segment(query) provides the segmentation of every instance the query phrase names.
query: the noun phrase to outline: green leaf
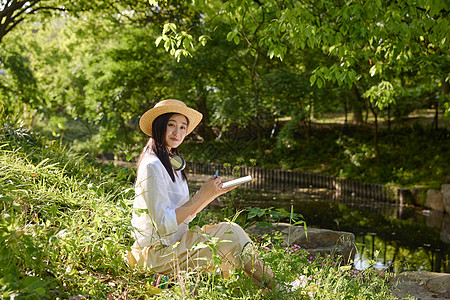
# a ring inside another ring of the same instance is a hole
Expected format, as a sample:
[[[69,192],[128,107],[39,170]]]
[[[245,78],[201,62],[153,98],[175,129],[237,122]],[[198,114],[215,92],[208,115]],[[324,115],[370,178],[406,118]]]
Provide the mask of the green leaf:
[[[190,45],[190,40],[188,38],[184,38],[183,41],[183,47],[186,49],[190,48],[191,44]]]
[[[234,42],[237,46],[240,42],[240,39],[238,35],[235,35],[233,39]]]
[[[323,81],[321,78],[317,78],[317,82],[316,80],[318,88],[321,88],[322,87],[324,82]]]
[[[317,77],[316,76],[314,73],[310,78],[310,82],[311,86],[313,86],[315,82]]]
[[[205,46],[207,42],[207,39],[210,37],[206,35],[203,35],[198,38],[200,39],[198,39],[202,46]]]
[[[164,47],[166,51],[169,51],[171,45],[171,41],[167,39],[166,41],[165,39]]]
[[[376,69],[377,71],[376,66],[377,65],[373,65],[370,69],[369,72],[372,78],[376,73]]]
[[[230,31],[227,35],[227,41],[229,41],[233,40],[236,35],[236,32],[234,31]]]
[[[157,47],[164,38],[163,36],[159,36],[156,40],[155,43],[155,44]]]
[[[164,35],[169,31],[170,27],[169,23],[168,23],[163,26],[163,30],[162,34]]]
[[[165,25],[164,23],[163,30],[163,35],[170,31],[174,32],[172,33],[176,33],[176,31],[177,27],[175,23],[166,23]]]
[[[344,57],[345,54],[345,50],[344,46],[339,46],[341,47],[338,47],[339,56],[342,57]]]

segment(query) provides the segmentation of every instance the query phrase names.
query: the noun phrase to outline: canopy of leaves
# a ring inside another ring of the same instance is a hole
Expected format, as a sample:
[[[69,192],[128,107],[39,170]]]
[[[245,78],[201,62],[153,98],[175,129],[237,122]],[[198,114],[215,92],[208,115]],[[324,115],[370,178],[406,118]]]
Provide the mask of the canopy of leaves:
[[[71,128],[64,122],[75,121],[83,124],[90,136],[104,150],[120,149],[144,137],[136,131],[138,116],[163,98],[179,98],[203,112],[205,118],[198,131],[200,138],[211,139],[232,126],[253,126],[260,130],[273,125],[278,118],[288,117],[300,123],[325,111],[344,111],[370,108],[374,114],[384,116],[387,109],[400,118],[415,108],[430,107],[448,107],[449,42],[448,3],[435,1],[326,1],[210,1],[198,0],[187,3],[172,1],[45,1],[6,1],[2,8],[4,19],[10,11],[10,20],[23,20],[7,30],[1,43],[8,46],[1,49],[0,101],[10,110],[18,108],[11,103],[18,101],[57,120],[58,128]],[[22,9],[11,10],[12,4],[21,2]],[[355,102],[350,94],[357,96]]]

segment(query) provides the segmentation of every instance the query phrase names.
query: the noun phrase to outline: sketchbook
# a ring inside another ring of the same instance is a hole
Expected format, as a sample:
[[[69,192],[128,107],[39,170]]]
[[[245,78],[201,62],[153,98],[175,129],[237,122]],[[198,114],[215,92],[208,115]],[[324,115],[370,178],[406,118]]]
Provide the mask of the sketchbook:
[[[253,180],[251,176],[252,175],[248,175],[248,176],[243,177],[233,180],[223,183],[222,188],[224,188],[233,187],[233,186],[249,182]]]

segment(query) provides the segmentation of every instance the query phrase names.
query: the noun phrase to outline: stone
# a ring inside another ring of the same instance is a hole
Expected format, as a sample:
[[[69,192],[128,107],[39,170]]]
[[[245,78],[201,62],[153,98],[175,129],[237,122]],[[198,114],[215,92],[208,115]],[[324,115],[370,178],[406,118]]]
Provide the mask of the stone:
[[[450,216],[449,214],[445,214],[442,223],[442,225],[440,233],[440,239],[445,243],[450,244]]]
[[[450,184],[443,184],[441,187],[441,191],[443,199],[444,211],[448,214],[450,214]]]
[[[442,273],[432,273],[432,274],[426,283],[426,289],[432,292],[439,294],[444,294],[450,296],[450,274]],[[432,272],[428,272],[426,273],[430,273]]]
[[[425,219],[427,227],[439,229],[440,230],[442,226],[444,214],[443,211],[435,210],[431,210],[425,215]]]
[[[318,255],[322,254],[341,255],[345,264],[353,262],[356,251],[356,243],[354,234],[349,232],[337,231],[314,228],[307,228],[306,234],[303,226],[292,226],[287,223],[277,223],[272,225],[276,228],[275,229],[282,233],[284,244],[287,245],[288,241],[291,245],[295,244],[298,245],[310,253]],[[258,235],[263,235],[270,231],[266,228],[261,228],[254,225],[246,229],[248,233]]]
[[[401,273],[391,279],[393,296],[399,299],[411,299],[432,300],[449,299],[450,295],[450,274],[424,271],[410,271]]]
[[[435,190],[431,189],[427,191],[426,198],[425,207],[428,208],[442,211],[444,210],[443,199],[442,194],[440,190]]]

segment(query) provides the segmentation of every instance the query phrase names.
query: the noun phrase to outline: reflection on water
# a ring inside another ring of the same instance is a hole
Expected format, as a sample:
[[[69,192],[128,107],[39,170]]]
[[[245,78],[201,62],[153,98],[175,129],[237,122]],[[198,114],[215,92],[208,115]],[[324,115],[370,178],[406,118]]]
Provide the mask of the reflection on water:
[[[403,206],[390,202],[383,202],[357,197],[338,197],[331,191],[324,189],[313,189],[309,188],[295,193],[283,193],[265,192],[241,189],[239,195],[241,199],[234,205],[237,209],[249,206],[283,208],[290,212],[291,204],[295,212],[301,214],[309,227],[314,227],[351,232],[355,234],[358,251],[354,264],[355,268],[362,269],[369,267],[377,269],[387,269],[397,272],[409,270],[423,270],[439,272],[450,272],[450,216],[437,211],[425,210],[419,210],[413,207]],[[192,191],[200,183],[190,181]]]
[[[354,265],[355,269],[360,270],[365,270],[369,268],[372,268],[376,270],[387,270],[391,264],[392,263],[388,261],[386,262],[379,258],[375,260],[367,256],[360,253],[357,253],[355,256]]]
[[[284,207],[288,212],[292,204],[295,212],[302,214],[308,226],[313,227],[351,232],[355,234],[359,256],[359,266],[368,264],[376,268],[389,268],[393,271],[422,270],[441,272],[450,272],[449,255],[450,251],[449,238],[450,216],[437,211],[419,210],[413,207],[400,206],[390,203],[383,203],[362,199],[351,198],[341,199],[335,199],[324,197],[322,192],[317,193],[309,192],[300,197],[277,197],[272,195],[267,198],[256,196],[253,191],[247,200],[242,204],[246,206]]]
[[[448,258],[442,255],[442,249],[433,249],[429,243],[424,246],[411,247],[410,245],[404,245],[401,240],[384,240],[373,233],[366,235],[356,237],[358,252],[355,258],[354,266],[358,269],[373,268],[380,270],[387,269],[396,272],[400,272],[410,270],[421,270],[441,272],[448,272],[446,265]]]

